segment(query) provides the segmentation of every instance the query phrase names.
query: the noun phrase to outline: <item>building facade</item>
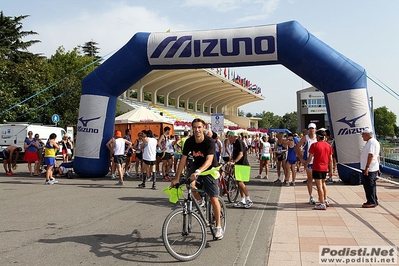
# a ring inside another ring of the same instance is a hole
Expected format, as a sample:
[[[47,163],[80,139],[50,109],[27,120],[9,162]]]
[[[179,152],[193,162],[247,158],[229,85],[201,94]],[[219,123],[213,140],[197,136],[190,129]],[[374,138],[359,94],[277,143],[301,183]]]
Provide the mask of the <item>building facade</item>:
[[[329,130],[329,122],[328,118],[326,105],[324,97],[324,93],[314,87],[310,87],[305,89],[297,91],[297,111],[298,127],[297,132],[301,132],[302,130],[306,128],[309,123],[315,123],[318,129],[323,127]]]

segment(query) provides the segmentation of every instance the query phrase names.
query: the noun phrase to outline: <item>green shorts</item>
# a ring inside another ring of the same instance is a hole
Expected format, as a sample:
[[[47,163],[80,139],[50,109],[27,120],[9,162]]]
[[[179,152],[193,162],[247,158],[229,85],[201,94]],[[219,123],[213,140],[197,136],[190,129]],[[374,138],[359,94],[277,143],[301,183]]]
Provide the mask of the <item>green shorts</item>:
[[[270,160],[270,155],[266,155],[268,156],[261,156],[261,160],[263,161]]]

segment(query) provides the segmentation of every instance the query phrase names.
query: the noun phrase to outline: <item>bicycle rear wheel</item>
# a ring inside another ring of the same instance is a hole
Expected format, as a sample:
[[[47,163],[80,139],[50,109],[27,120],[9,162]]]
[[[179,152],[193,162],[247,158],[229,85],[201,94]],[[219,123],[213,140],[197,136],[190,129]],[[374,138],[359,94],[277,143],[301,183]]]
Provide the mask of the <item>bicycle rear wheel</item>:
[[[228,193],[227,196],[229,203],[235,203],[238,197],[239,191],[237,182],[233,176],[229,176],[227,180],[226,185]]]
[[[219,196],[218,199],[220,206],[221,211],[220,212],[221,227],[224,232],[225,232],[227,224],[226,215],[226,206],[224,201],[222,197]],[[210,208],[211,207],[210,209],[212,217],[212,224],[214,230],[216,226],[215,222],[216,224],[215,218],[213,212],[213,208],[211,204]],[[210,202],[209,203],[210,205]]]
[[[206,244],[206,226],[202,219],[195,213],[191,213],[191,226],[188,225],[188,215],[183,213],[183,209],[178,209],[171,212],[165,219],[162,230],[162,236],[165,247],[170,255],[180,261],[189,261],[194,259],[200,255]]]

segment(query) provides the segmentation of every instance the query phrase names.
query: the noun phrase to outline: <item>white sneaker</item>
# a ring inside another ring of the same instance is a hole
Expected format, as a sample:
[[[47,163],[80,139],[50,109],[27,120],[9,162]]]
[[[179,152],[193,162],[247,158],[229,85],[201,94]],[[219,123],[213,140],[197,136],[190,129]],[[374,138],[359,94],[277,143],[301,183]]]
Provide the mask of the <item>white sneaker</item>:
[[[55,183],[50,180],[48,180],[43,184],[48,185],[52,185]]]
[[[54,183],[52,184],[58,183],[58,182],[55,178],[51,178],[50,181]]]
[[[328,200],[326,199],[324,202],[325,206],[328,207],[330,206],[330,204]]]
[[[253,204],[253,202],[249,200],[247,200],[245,206],[243,206],[247,209],[250,208]]]
[[[268,175],[266,175],[265,174],[264,179],[268,179]]]
[[[319,204],[314,207],[315,210],[326,210],[327,209],[325,204],[323,203],[321,204]]]
[[[313,196],[310,196],[309,203],[309,204],[313,205],[317,204],[316,203],[314,199]]]
[[[295,186],[295,182],[290,182],[290,186]]]
[[[240,202],[235,203],[233,206],[237,208],[244,208],[246,204],[244,204],[244,203],[240,201]]]
[[[111,179],[114,180],[118,178],[114,175],[116,174],[112,174]]]
[[[223,239],[224,235],[224,233],[221,227],[216,227],[216,229],[215,238],[219,240]]]
[[[261,175],[257,175],[256,178],[257,179],[261,179]]]

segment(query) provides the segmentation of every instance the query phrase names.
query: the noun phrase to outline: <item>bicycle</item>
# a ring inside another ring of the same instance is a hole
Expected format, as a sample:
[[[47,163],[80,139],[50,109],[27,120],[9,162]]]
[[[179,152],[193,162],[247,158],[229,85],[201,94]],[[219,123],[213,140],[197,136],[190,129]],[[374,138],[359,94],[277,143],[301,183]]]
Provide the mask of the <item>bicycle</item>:
[[[210,197],[205,194],[203,198],[204,206],[200,206],[192,193],[197,192],[203,193],[203,190],[191,188],[191,182],[189,178],[179,181],[181,182],[174,187],[177,188],[184,185],[188,185],[187,195],[181,203],[182,207],[171,212],[166,218],[163,224],[162,231],[162,238],[166,249],[171,256],[180,261],[189,261],[193,260],[200,255],[206,244],[207,240],[207,233],[206,226],[208,226],[214,240],[216,240],[215,236],[216,232],[216,224],[212,206],[210,202]],[[220,196],[218,198],[221,209],[220,217],[222,230],[225,232],[226,228],[226,207],[224,201]]]
[[[220,167],[219,172],[220,175],[218,184],[220,196],[222,196],[227,195],[228,201],[229,203],[233,203],[237,200],[239,193],[238,185],[234,176],[232,173],[231,165],[230,167],[228,164],[224,164]]]

